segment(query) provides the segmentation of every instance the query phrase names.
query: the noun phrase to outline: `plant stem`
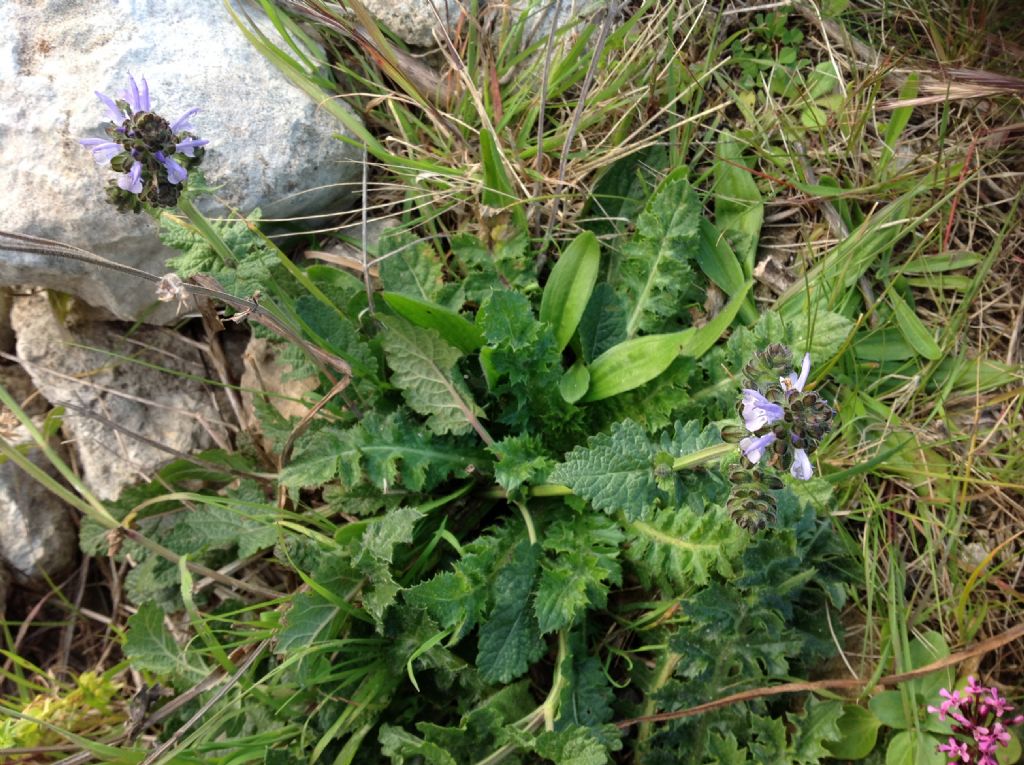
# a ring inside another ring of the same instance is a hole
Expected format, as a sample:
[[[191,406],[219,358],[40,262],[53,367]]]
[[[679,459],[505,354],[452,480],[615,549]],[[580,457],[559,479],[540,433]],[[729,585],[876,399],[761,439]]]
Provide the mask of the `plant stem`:
[[[527,531],[529,540],[532,545],[536,545],[538,541],[534,524],[531,515],[524,502],[516,502],[516,504],[522,514]]]

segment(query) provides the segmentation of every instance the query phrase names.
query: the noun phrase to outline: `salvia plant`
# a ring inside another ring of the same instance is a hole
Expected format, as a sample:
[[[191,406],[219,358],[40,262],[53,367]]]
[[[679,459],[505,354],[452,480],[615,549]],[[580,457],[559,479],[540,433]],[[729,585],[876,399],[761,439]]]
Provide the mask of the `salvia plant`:
[[[207,141],[196,137],[189,121],[199,110],[190,109],[172,123],[152,110],[148,84],[145,78],[141,78],[141,87],[129,74],[129,87],[116,98],[97,92],[97,96],[106,107],[111,121],[106,128],[107,139],[91,137],[80,140],[81,145],[91,150],[98,164],[107,165],[120,174],[108,183],[107,200],[121,211],[141,212],[144,204],[156,208],[170,208],[176,205],[189,171],[201,163]]]
[[[258,217],[214,223],[198,219],[186,187],[205,150],[184,117],[171,124],[152,112],[145,79],[115,99],[100,95],[112,119],[106,138],[82,141],[118,174],[107,194],[121,211],[179,206],[197,225],[160,215],[161,238],[181,253],[171,264],[182,282],[206,277],[237,298],[262,293],[278,324],[303,341],[278,347],[294,374],[318,381],[318,416],[289,421],[261,397],[253,398],[261,433],[239,435],[233,453],[214,451],[166,466],[151,483],[132,488],[107,509],[125,531],[115,543],[101,523],[83,520],[80,545],[88,553],[132,561],[124,593],[138,608],[128,622],[123,649],[132,668],[182,695],[212,676],[236,673],[240,656],[250,656],[233,694],[196,719],[197,700],[165,718],[165,730],[198,724],[196,750],[224,752],[242,762],[606,763],[626,749],[643,763],[816,763],[829,756],[826,743],[841,739],[839,701],[758,699],[689,716],[690,706],[806,673],[834,651],[836,637],[822,615],[844,606],[851,565],[827,519],[832,491],[816,463],[827,444],[835,411],[810,375],[851,330],[852,320],[820,303],[787,315],[754,310],[748,294],[763,205],[754,186],[711,219],[686,167],[645,182],[635,157],[618,161],[597,188],[629,188],[635,228],[598,223],[562,244],[549,269],[539,271],[524,216],[509,215],[502,231],[423,240],[400,228],[376,245],[382,291],[336,268],[295,265],[259,231]],[[289,593],[237,580],[239,601],[194,586],[191,565],[207,572],[238,558],[274,563]],[[164,614],[183,610],[196,638],[182,646],[166,629]],[[509,186],[484,137],[480,145],[490,193]],[[715,315],[701,315],[712,284],[729,298]],[[738,147],[715,170],[737,184]]]

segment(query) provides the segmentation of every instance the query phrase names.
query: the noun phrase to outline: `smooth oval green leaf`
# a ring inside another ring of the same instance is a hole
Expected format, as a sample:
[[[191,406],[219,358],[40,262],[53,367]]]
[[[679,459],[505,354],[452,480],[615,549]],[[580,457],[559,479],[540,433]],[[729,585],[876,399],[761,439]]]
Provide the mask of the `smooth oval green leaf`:
[[[666,370],[678,355],[700,357],[710,349],[735,318],[752,284],[748,282],[711,321],[699,329],[689,328],[680,332],[652,335],[627,340],[611,348],[595,359],[590,368],[590,387],[582,401],[587,402],[600,400],[635,388],[655,378]]]
[[[746,281],[739,261],[734,251],[722,232],[713,223],[702,217],[699,223],[700,245],[696,259],[700,268],[708,278],[730,296],[742,288]]]
[[[892,738],[887,749],[885,761],[886,765],[945,765],[946,759],[943,753],[937,752],[936,748],[940,741],[930,736],[918,734],[917,731],[901,731]]]
[[[872,697],[868,705],[870,710],[881,723],[896,729],[906,729],[911,723],[907,719],[902,694],[898,691],[892,690],[882,692]]]
[[[898,326],[902,335],[913,349],[920,355],[929,360],[937,360],[942,356],[942,352],[932,336],[913,310],[899,294],[890,293],[889,302],[894,311]]]
[[[587,402],[600,400],[635,388],[655,378],[667,369],[678,355],[683,343],[697,331],[691,328],[680,332],[645,336],[624,341],[600,355],[592,364],[590,370],[590,386],[582,401]]]
[[[882,723],[879,719],[868,710],[855,704],[846,704],[843,708],[843,716],[838,720],[837,724],[842,736],[838,741],[825,741],[824,746],[837,758],[847,760],[860,760],[866,757],[874,748],[877,742],[877,732]]]
[[[817,99],[829,93],[835,89],[839,82],[834,65],[829,60],[818,64],[807,78],[807,97],[811,100]]]
[[[746,296],[752,285],[753,281],[748,281],[732,298],[713,319],[685,339],[680,349],[680,354],[691,357],[700,357],[712,347],[734,320],[740,309],[744,305]]]
[[[559,390],[563,400],[571,404],[576,402],[583,397],[589,387],[591,378],[590,371],[582,359],[578,359],[562,376],[559,383]]]
[[[396,313],[417,326],[437,331],[445,341],[459,349],[464,353],[471,353],[484,344],[484,333],[474,324],[454,311],[438,304],[405,294],[385,291],[378,294]]]
[[[589,301],[597,279],[600,262],[600,248],[596,235],[586,230],[573,240],[554,266],[544,290],[540,306],[539,318],[553,327],[559,352],[567,346],[577,327]]]
[[[903,361],[912,358],[916,355],[914,349],[908,344],[897,330],[889,328],[875,331],[858,336],[853,345],[854,353],[858,360],[873,362]]]

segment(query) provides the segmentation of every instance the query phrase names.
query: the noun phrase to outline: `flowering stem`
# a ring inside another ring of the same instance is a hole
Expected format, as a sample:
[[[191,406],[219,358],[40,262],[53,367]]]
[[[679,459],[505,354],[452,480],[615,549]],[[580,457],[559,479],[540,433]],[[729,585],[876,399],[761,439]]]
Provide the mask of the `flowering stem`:
[[[673,471],[678,471],[695,467],[721,458],[737,450],[736,445],[729,443],[721,443],[703,449],[698,451],[678,458],[674,460],[672,467]]]

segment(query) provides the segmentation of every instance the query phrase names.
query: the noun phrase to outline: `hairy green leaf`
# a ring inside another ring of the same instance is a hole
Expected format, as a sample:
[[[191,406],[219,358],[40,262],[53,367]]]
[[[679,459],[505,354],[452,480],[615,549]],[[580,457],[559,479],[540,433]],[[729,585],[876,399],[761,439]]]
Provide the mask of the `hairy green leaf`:
[[[163,623],[164,611],[152,603],[143,603],[135,614],[128,618],[124,647],[124,652],[134,668],[151,672],[162,677],[168,676],[180,679],[184,682],[198,682],[208,671],[195,656],[187,657]]]
[[[410,233],[399,229],[390,229],[383,234],[378,243],[378,257],[384,257],[380,264],[380,281],[387,290],[404,294],[427,301],[433,301],[437,299],[443,287],[442,263],[429,243],[419,240]]]
[[[627,528],[630,536],[630,542],[625,554],[633,563],[645,586],[658,585],[667,593],[680,594],[692,591],[693,587],[707,584],[714,573],[728,578],[734,575],[733,562],[748,540],[744,532],[720,509],[701,514],[664,507],[647,520],[631,522]]]
[[[626,320],[624,304],[620,295],[609,284],[601,283],[596,286],[578,327],[581,348],[584,360],[589,363],[609,349],[626,340]]]
[[[544,650],[533,608],[531,596],[539,562],[539,547],[524,540],[516,548],[511,562],[498,572],[494,585],[494,607],[480,630],[477,659],[477,665],[483,678],[488,681],[507,683],[525,673],[531,663],[540,658]]]
[[[413,491],[429,490],[453,473],[463,470],[470,464],[479,464],[484,455],[478,452],[453,447],[440,442],[396,412],[385,417],[369,411],[359,423],[344,430],[325,427],[299,440],[293,459],[280,475],[281,484],[292,489],[318,486],[337,478],[347,490],[368,484],[383,492],[400,485]]]
[[[472,431],[472,422],[484,412],[476,405],[455,366],[462,353],[456,348],[444,342],[435,331],[421,328],[396,317],[380,317],[385,329],[381,340],[389,365],[393,371],[391,382],[403,391],[407,402],[412,409],[427,417],[427,425],[435,433],[463,434]]]
[[[637,222],[637,235],[626,247],[618,272],[618,284],[627,296],[627,311],[626,334],[630,339],[639,332],[648,333],[664,332],[678,325],[685,299],[693,281],[693,274],[688,262],[696,256],[700,245],[699,236],[700,202],[686,179],[687,170],[683,167],[666,177],[649,201]]]

